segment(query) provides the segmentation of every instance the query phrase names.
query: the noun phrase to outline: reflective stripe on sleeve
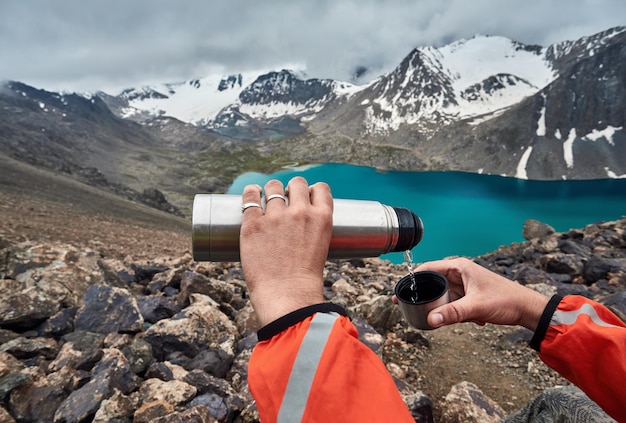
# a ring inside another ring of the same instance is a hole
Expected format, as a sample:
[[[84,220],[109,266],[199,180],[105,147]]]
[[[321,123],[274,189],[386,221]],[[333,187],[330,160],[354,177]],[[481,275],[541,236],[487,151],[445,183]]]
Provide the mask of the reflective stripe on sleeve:
[[[597,313],[595,309],[591,304],[585,303],[579,309],[571,311],[562,311],[558,310],[554,312],[550,324],[553,325],[558,325],[562,324],[567,325],[573,325],[580,315],[587,315],[592,321],[595,324],[602,327],[619,327],[608,323],[601,319],[601,318]]]
[[[281,423],[301,421],[308,399],[309,394],[318,365],[335,322],[340,314],[334,313],[318,313],[313,316],[308,331],[304,337],[295,360],[277,418],[277,422]]]

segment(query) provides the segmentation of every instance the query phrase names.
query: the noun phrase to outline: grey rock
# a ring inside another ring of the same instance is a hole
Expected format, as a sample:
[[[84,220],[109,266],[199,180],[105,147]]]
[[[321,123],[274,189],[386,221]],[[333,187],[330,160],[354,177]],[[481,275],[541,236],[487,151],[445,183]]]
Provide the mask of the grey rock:
[[[68,307],[61,310],[43,322],[36,330],[39,335],[43,336],[60,337],[73,331],[74,327],[74,320],[78,307]]]
[[[402,319],[401,315],[397,309],[393,304],[389,296],[377,295],[370,300],[359,304],[350,308],[351,312],[362,317],[378,332],[383,332],[392,327]]]
[[[229,408],[225,401],[221,396],[213,394],[204,394],[193,399],[189,404],[191,407],[195,407],[199,406],[203,407],[209,411],[213,418],[219,421],[230,421],[233,411],[229,409]]]
[[[104,400],[109,398],[114,393],[116,388],[126,394],[135,389],[136,382],[126,359],[119,351],[112,349],[107,349],[103,358],[96,366],[92,373],[92,377],[87,383],[71,393],[59,406],[54,415],[54,422],[81,422],[95,415]]]
[[[131,371],[136,374],[143,374],[154,361],[151,344],[144,340],[139,338],[140,339],[135,339],[129,344],[122,348],[122,352],[127,359],[131,368]]]
[[[81,331],[77,331],[66,335],[62,338],[63,344],[55,360],[50,363],[50,369],[54,371],[60,370],[61,368],[68,367],[73,369],[90,371],[96,363],[100,361],[104,353],[102,349],[104,337],[104,335],[90,332]]]
[[[75,326],[76,330],[84,330],[98,333],[123,332],[140,332],[143,328],[143,319],[139,310],[136,300],[128,290],[102,285],[94,285],[88,289],[83,300],[83,305],[78,310],[75,321]]]
[[[199,369],[194,369],[185,376],[183,380],[196,388],[200,395],[209,393],[219,395],[223,397],[234,395],[235,392],[231,385],[224,379],[209,374],[203,370]]]
[[[151,281],[156,274],[164,272],[169,269],[167,266],[154,264],[148,264],[144,265],[134,265],[134,280],[139,283],[146,284]]]
[[[138,299],[138,306],[141,314],[145,321],[153,324],[161,320],[172,317],[182,309],[171,297],[159,296],[149,296]]]
[[[245,306],[239,309],[234,318],[236,324],[239,332],[243,337],[246,337],[252,333],[255,333],[261,326],[259,323],[255,313],[249,301]]]
[[[451,390],[446,396],[442,407],[443,411],[443,420],[448,423],[481,423],[498,422],[502,420],[506,415],[505,411],[496,403],[490,398],[485,395],[476,385],[464,381],[453,386]]]
[[[0,326],[19,328],[23,330],[33,328],[40,324],[43,321],[59,311],[63,302],[69,297],[69,291],[65,287],[55,282],[49,282],[45,280],[35,281],[31,287],[28,283],[21,283],[17,281],[2,280],[0,283],[0,291],[11,294],[0,296]]]
[[[527,285],[553,282],[553,281],[549,274],[543,270],[539,269],[529,266],[523,266],[516,272],[512,278],[518,282],[523,285]]]
[[[351,320],[357,329],[359,338],[360,340],[373,351],[377,354],[381,354],[384,341],[384,337],[374,329],[364,318],[357,317]]]
[[[626,322],[626,290],[621,290],[620,292],[616,293],[605,298],[600,301],[606,306],[619,317],[622,321]]]
[[[148,379],[142,383],[139,389],[139,394],[142,403],[146,404],[154,401],[163,400],[174,406],[180,405],[188,402],[195,396],[197,392],[196,388],[182,381],[175,380],[167,381],[163,381],[159,379]]]
[[[174,412],[174,407],[165,400],[156,400],[144,404],[135,411],[133,415],[133,423],[151,423],[163,417],[170,415]]]
[[[29,379],[29,375],[27,373],[15,372],[11,372],[1,377],[0,378],[0,402],[4,401],[5,397],[9,394],[16,388],[21,385],[24,381]]]
[[[159,321],[145,332],[145,340],[152,345],[154,355],[157,360],[162,361],[171,353],[182,352],[189,357],[194,357],[201,351],[211,346],[218,346],[217,341],[222,340],[228,344],[230,349],[234,352],[239,335],[233,322],[210,302],[199,302],[188,307],[170,319]]]
[[[574,254],[553,253],[555,254],[547,254],[542,256],[539,261],[540,265],[546,272],[560,274],[577,275],[581,274],[583,269],[583,259]]]
[[[588,258],[591,254],[591,249],[587,246],[581,243],[572,241],[571,239],[563,239],[558,241],[558,244],[560,251],[566,254],[573,254],[578,256],[582,258]]]
[[[175,412],[168,415],[153,420],[154,423],[177,423],[182,422],[205,423],[215,423],[217,421],[211,414],[207,407],[199,405],[200,406],[195,406],[180,412]]]
[[[7,411],[2,407],[0,407],[0,423],[15,423],[15,421]]]
[[[616,259],[605,257],[595,253],[584,265],[583,274],[585,281],[590,284],[602,279],[606,278],[608,273],[619,270],[621,268],[626,268],[626,261],[622,262]]]
[[[119,350],[112,348],[104,349],[104,355],[101,361],[97,363],[92,372],[93,378],[109,378],[113,385],[115,387],[125,394],[132,392],[137,386],[138,380],[133,373],[129,363],[125,356]]]
[[[64,422],[69,423],[86,421],[91,416],[97,412],[103,400],[107,399],[111,394],[110,381],[108,378],[97,378],[90,381],[79,389],[72,392],[66,400],[59,406],[54,415],[54,422]]]
[[[168,362],[153,362],[146,371],[145,378],[157,378],[164,381],[174,380],[174,373],[171,367]]]
[[[136,404],[130,397],[123,394],[119,390],[115,389],[113,394],[110,398],[103,400],[93,419],[93,423],[130,423],[134,412],[136,408]]]
[[[204,294],[210,297],[218,303],[229,303],[233,297],[233,291],[231,287],[228,283],[215,279],[209,278],[202,274],[195,272],[185,272],[181,280],[180,287],[180,292],[178,298],[178,302],[181,307],[186,307],[189,303],[189,296],[194,293]]]
[[[54,339],[40,337],[36,338],[28,338],[18,337],[0,345],[0,352],[7,352],[16,357],[21,359],[41,356],[47,359],[55,358],[59,350],[57,343]]]
[[[550,235],[554,234],[556,230],[549,225],[533,219],[528,219],[524,224],[522,234],[523,238],[527,240],[531,240],[537,238],[543,238]]]
[[[221,378],[225,377],[232,364],[234,357],[223,350],[219,348],[208,348],[208,349],[201,351],[187,364],[186,368],[187,370],[200,369],[211,375]]]
[[[4,329],[0,328],[0,345],[5,343],[9,341],[10,340],[20,337],[21,336],[17,333],[13,331],[6,329]]]
[[[18,421],[42,421],[49,422],[53,421],[54,415],[60,404],[66,399],[68,394],[65,390],[72,376],[71,371],[64,370],[47,375],[37,372],[31,374],[31,379],[18,387],[11,394],[9,402],[9,409],[13,417]]]
[[[426,395],[421,392],[416,393],[404,398],[413,418],[414,418],[416,423],[434,423],[433,413],[432,406],[432,402],[430,398]]]

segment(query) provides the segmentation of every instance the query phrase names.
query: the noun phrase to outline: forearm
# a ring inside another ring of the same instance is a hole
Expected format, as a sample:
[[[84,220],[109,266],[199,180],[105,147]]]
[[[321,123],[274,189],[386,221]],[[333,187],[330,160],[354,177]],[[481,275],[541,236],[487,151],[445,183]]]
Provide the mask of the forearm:
[[[263,421],[275,422],[279,415],[290,421],[382,421],[391,418],[395,421],[413,421],[391,377],[379,357],[371,350],[359,341],[356,329],[338,306],[327,303],[298,310],[266,326],[259,331],[259,342],[250,360],[248,382]]]
[[[540,358],[548,365],[580,388],[609,414],[620,421],[626,421],[626,410],[623,406],[626,402],[626,392],[623,388],[623,382],[626,378],[626,325],[606,308],[600,304],[579,296],[570,296],[563,298],[555,296],[550,301],[542,317],[534,337],[530,345],[539,351]]]

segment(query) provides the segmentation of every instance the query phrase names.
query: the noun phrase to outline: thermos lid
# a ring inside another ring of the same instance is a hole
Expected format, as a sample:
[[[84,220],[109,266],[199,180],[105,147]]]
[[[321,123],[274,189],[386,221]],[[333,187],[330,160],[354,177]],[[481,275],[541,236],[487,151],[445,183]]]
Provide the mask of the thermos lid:
[[[391,250],[394,252],[401,252],[412,249],[414,247],[422,240],[424,228],[421,219],[409,209],[398,207],[393,207],[397,215],[399,229],[398,240],[395,247]]]

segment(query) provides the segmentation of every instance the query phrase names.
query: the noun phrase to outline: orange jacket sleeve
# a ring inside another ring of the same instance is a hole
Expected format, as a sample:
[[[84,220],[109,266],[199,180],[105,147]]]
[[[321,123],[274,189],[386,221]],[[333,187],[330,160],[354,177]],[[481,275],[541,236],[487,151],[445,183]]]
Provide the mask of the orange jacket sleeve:
[[[347,317],[341,307],[328,303],[324,303],[300,309],[269,324],[258,332],[259,341],[249,361],[248,374],[248,383],[263,422],[329,422],[334,421],[415,422],[384,364],[374,352],[358,340],[357,330]]]
[[[585,297],[572,295],[564,297],[553,296],[544,312],[531,344],[533,348],[538,349],[540,358],[549,366],[581,389],[608,414],[620,422],[626,422],[626,324],[604,306]]]

